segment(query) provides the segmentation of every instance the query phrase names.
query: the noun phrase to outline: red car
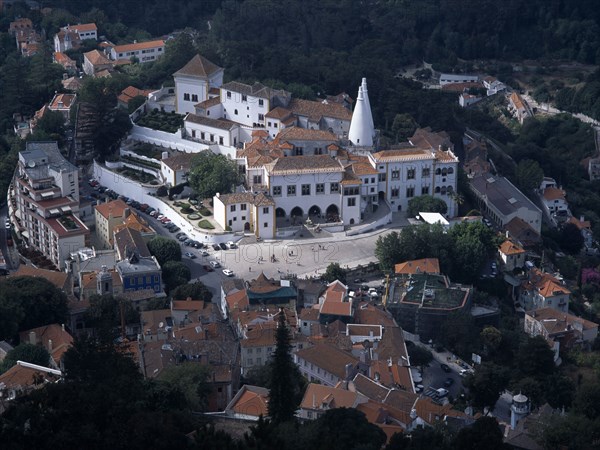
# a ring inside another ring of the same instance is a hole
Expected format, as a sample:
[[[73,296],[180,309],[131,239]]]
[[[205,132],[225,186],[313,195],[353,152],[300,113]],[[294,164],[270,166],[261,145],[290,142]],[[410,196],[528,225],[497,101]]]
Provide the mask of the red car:
[[[212,272],[215,270],[209,265],[202,265],[203,269],[207,272]]]

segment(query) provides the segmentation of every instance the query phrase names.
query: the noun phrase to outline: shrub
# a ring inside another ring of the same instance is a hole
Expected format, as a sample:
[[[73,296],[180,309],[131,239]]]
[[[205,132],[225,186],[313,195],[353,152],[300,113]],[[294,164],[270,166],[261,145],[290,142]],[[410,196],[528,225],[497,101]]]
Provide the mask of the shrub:
[[[208,220],[204,219],[202,220],[200,220],[198,224],[199,227],[205,229],[214,229],[214,227]]]

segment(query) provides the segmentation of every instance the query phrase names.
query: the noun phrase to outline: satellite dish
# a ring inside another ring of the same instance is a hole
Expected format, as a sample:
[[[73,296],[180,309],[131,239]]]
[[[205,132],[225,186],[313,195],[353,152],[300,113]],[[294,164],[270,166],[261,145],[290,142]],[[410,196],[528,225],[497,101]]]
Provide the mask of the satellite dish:
[[[31,160],[29,161],[28,161],[27,165],[29,165],[27,166],[31,168],[35,167],[36,164],[35,161]]]
[[[162,321],[160,322],[159,323],[159,328],[163,328],[164,325]]]

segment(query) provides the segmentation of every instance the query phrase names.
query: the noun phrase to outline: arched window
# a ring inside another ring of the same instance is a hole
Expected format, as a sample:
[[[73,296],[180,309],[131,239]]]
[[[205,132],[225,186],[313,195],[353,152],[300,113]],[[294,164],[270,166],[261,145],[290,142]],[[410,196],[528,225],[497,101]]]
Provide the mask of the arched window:
[[[454,171],[452,167],[448,168],[447,172],[448,174],[449,175],[454,173]]]
[[[444,195],[446,194],[446,188],[444,185],[441,189],[441,194]]]
[[[453,193],[453,188],[452,186],[448,186],[447,188],[447,192],[449,195]]]
[[[435,193],[440,193],[440,187],[439,186],[435,188]]]
[[[238,115],[238,111],[236,108],[234,111],[235,116],[236,115]]]
[[[435,173],[436,175],[440,175],[441,173],[441,169],[437,168]]]
[[[448,172],[446,168],[443,168],[441,172],[442,177],[443,176],[446,176]]]

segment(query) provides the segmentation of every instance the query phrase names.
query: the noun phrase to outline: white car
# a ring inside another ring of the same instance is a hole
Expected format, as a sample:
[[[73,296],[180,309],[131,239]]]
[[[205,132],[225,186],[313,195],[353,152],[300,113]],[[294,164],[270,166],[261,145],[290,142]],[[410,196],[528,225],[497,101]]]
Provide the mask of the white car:
[[[201,252],[200,250],[200,255],[204,257],[209,256],[209,254],[206,250],[202,250]]]
[[[437,390],[436,388],[436,392],[439,397],[445,397],[450,392],[446,389],[442,388],[438,388]]]
[[[236,244],[232,241],[228,241],[226,244],[229,249],[233,249],[237,248]]]
[[[232,270],[228,269],[223,269],[223,274],[229,277],[232,277],[234,274]]]

